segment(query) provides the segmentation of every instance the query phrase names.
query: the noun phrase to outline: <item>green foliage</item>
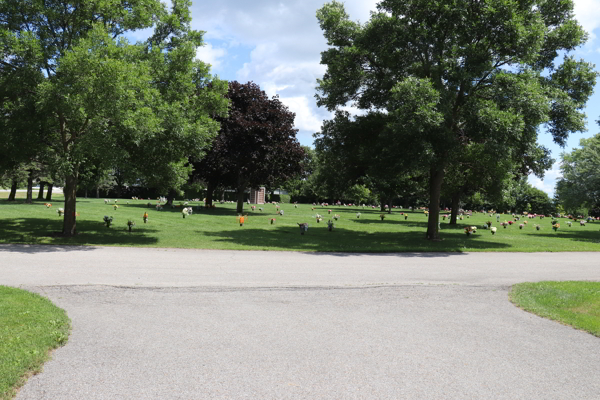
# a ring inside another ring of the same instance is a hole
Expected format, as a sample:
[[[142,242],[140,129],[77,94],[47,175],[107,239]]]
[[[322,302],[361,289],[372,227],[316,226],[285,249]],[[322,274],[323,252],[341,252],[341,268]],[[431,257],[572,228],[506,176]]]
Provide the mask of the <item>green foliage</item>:
[[[535,283],[524,283],[513,286],[510,295],[511,301],[525,310],[540,316],[558,321],[588,332],[600,338],[600,282],[578,282],[574,281],[558,282],[546,281]]]
[[[428,227],[428,238],[438,239],[437,224],[440,192],[446,169],[463,169],[465,162],[472,162],[463,147],[479,144],[486,155],[502,158],[509,161],[490,176],[496,176],[516,170],[541,174],[549,164],[548,150],[535,145],[538,125],[546,123],[556,143],[563,144],[570,133],[585,130],[582,108],[591,94],[597,74],[592,65],[566,56],[559,66],[553,62],[559,52],[568,52],[585,42],[586,34],[573,18],[573,3],[569,0],[558,2],[534,1],[524,4],[515,1],[497,0],[470,2],[419,0],[382,0],[366,24],[352,22],[342,3],[335,1],[324,5],[316,14],[330,47],[322,53],[321,63],[328,67],[317,89],[318,104],[332,111],[351,103],[368,113],[377,114],[386,111],[384,118],[390,118],[384,131],[392,139],[386,141],[394,155],[429,176],[430,208],[433,212]],[[486,182],[475,182],[474,190],[482,189]],[[323,130],[325,137],[332,128],[325,124]],[[353,129],[344,127],[338,120],[338,129]]]
[[[580,140],[580,148],[573,149],[570,153],[564,153],[561,155],[562,161],[561,166],[562,178],[558,180],[556,187],[557,196],[559,201],[568,213],[576,213],[579,208],[590,208],[600,206],[600,134],[597,134],[590,138]]]
[[[8,0],[0,3],[0,16],[5,23],[2,28],[3,59],[9,61],[2,65],[20,76],[31,75],[20,83],[17,92],[31,93],[16,106],[14,101],[7,106],[14,110],[6,121],[7,131],[12,135],[25,120],[22,116],[33,110],[36,126],[26,126],[24,137],[34,143],[44,143],[58,170],[65,178],[65,215],[63,234],[75,234],[75,197],[80,171],[85,185],[98,185],[106,170],[116,165],[144,179],[146,184],[163,190],[178,189],[187,179],[190,169],[186,164],[188,156],[200,154],[217,132],[218,124],[212,117],[226,114],[227,101],[223,98],[226,84],[208,75],[208,66],[200,61],[194,61],[197,46],[202,45],[202,34],[191,29],[190,0],[175,0],[170,14],[159,0],[134,0],[118,5],[111,1],[93,0],[69,5],[62,2],[23,2]],[[122,35],[127,31],[154,26],[154,35],[145,43],[130,44]]]
[[[12,399],[18,388],[24,384],[26,379],[30,374],[39,372],[43,363],[49,358],[49,351],[65,344],[69,336],[70,322],[65,312],[55,306],[48,300],[38,295],[14,288],[0,286],[0,399]]]

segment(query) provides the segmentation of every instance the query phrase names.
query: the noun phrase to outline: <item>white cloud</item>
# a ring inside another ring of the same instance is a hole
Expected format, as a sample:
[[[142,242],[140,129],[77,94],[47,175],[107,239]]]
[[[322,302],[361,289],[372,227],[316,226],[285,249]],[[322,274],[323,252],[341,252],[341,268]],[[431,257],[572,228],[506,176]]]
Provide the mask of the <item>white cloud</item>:
[[[528,178],[529,183],[533,186],[547,193],[552,198],[554,195],[556,181],[562,177],[562,173],[560,169],[560,162],[555,162],[550,170],[546,172],[543,179],[541,179],[531,174]]]
[[[596,34],[593,32],[600,27],[600,0],[574,0],[574,12],[577,20],[590,35],[589,44],[592,45],[596,39]]]
[[[313,133],[318,131],[321,129],[322,119],[314,113],[306,97],[291,97],[283,98],[279,98],[290,110],[296,114],[295,121],[295,127],[303,131],[308,131]]]
[[[220,68],[222,63],[222,59],[227,55],[227,50],[223,48],[215,48],[209,43],[205,43],[205,45],[197,49],[196,54],[196,58],[212,66],[211,70],[213,73]]]

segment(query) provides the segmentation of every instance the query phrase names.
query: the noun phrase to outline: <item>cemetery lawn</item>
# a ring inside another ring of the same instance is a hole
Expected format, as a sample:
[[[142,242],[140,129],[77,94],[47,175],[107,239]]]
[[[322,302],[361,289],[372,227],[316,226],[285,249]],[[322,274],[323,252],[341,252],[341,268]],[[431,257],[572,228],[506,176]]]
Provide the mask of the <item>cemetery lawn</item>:
[[[550,217],[531,219],[523,218],[506,228],[487,214],[477,213],[452,226],[440,216],[441,242],[432,242],[425,239],[427,217],[425,212],[394,209],[382,222],[380,209],[334,206],[325,207],[300,204],[295,208],[293,204],[281,204],[284,215],[277,215],[277,208],[273,204],[258,205],[254,211],[246,204],[243,212],[248,215],[243,226],[238,223],[235,204],[216,204],[215,209],[204,209],[201,202],[188,202],[195,209],[192,215],[182,218],[183,201],[175,201],[175,208],[165,207],[161,212],[155,209],[156,200],[117,200],[118,209],[114,209],[114,198],[106,205],[103,199],[78,199],[77,236],[70,238],[61,237],[62,219],[57,213],[58,208],[64,207],[62,197],[55,195],[51,207],[46,207],[41,199],[30,205],[24,204],[22,197],[13,202],[7,202],[7,192],[0,192],[0,243],[14,243],[60,245],[90,245],[212,249],[342,252],[473,252],[477,251],[502,252],[600,251],[600,220],[582,226],[576,221],[569,228],[566,218],[561,218],[559,231],[553,231]],[[495,235],[482,228],[486,221],[492,221],[497,230]],[[468,237],[463,230],[467,226],[477,226],[477,232]],[[308,231],[302,236],[297,223],[309,223]],[[103,221],[104,216],[113,216],[113,224],[107,228]],[[127,222],[131,218],[135,223],[132,232],[128,231]],[[332,233],[327,228],[328,219],[336,223]],[[503,214],[499,221],[513,220],[512,215]],[[145,211],[149,214],[148,224],[141,219]],[[316,213],[322,214],[323,222],[316,223]],[[527,225],[519,230],[519,224],[525,221]],[[337,222],[333,218],[336,213],[341,217]],[[540,224],[541,230],[535,230],[534,224]],[[276,218],[274,224],[269,223],[271,218]]]
[[[0,400],[12,399],[18,388],[23,385],[28,377],[40,371],[42,365],[49,357],[49,351],[65,344],[69,335],[70,321],[63,310],[55,306],[48,300],[38,295],[14,288],[0,286]]]
[[[523,283],[514,285],[510,293],[510,300],[517,306],[542,317],[548,318],[590,333],[600,338],[600,282],[578,281],[568,281],[562,282],[546,281],[535,283]]]

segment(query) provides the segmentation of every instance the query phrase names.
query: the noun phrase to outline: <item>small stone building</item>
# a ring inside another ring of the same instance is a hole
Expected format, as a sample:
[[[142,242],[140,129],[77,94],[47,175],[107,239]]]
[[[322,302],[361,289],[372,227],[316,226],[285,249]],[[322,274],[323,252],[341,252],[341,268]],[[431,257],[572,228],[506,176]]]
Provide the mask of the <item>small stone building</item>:
[[[250,203],[253,204],[264,204],[265,202],[265,187],[261,187],[257,189],[250,189]]]

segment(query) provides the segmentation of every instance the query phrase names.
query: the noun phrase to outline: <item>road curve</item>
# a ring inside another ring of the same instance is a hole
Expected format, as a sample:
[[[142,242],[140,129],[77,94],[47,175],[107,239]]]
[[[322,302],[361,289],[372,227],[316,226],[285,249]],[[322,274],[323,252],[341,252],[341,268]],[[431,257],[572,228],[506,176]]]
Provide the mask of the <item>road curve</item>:
[[[42,373],[29,379],[16,398],[20,400],[39,399],[421,399],[597,399],[600,388],[600,338],[536,316],[514,307],[507,299],[510,286],[516,282],[548,280],[600,280],[600,263],[597,253],[470,253],[358,254],[216,251],[99,247],[68,247],[0,245],[0,283],[41,293],[66,310],[74,326],[68,345],[56,351]]]

